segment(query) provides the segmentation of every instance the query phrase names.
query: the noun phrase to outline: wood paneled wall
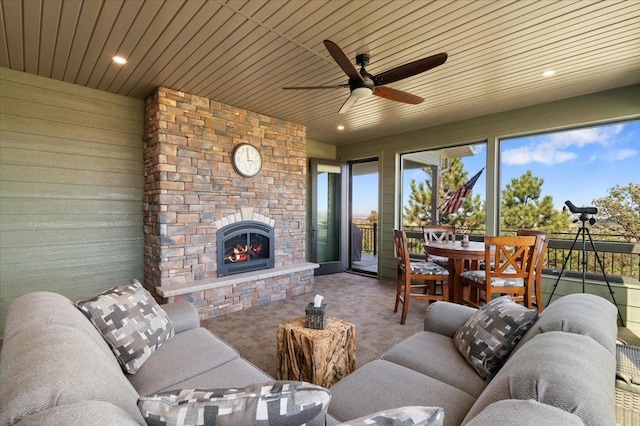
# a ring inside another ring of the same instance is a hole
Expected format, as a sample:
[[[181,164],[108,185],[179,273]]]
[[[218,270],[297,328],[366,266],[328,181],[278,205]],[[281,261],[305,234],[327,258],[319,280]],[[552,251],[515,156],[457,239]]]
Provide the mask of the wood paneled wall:
[[[10,302],[22,294],[40,290],[54,291],[75,299],[92,296],[103,290],[134,278],[143,281],[143,230],[142,226],[143,168],[142,142],[144,101],[0,68],[0,333],[4,328],[6,311]]]

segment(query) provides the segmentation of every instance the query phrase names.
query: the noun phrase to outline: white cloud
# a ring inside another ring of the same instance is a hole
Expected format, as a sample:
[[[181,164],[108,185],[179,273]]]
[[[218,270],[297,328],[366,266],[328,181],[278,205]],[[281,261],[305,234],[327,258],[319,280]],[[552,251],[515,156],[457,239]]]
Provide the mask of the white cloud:
[[[502,163],[508,165],[524,165],[532,162],[536,162],[548,165],[558,164],[575,159],[578,154],[564,150],[560,150],[552,144],[547,143],[543,143],[535,146],[531,145],[513,149],[508,149],[503,151],[501,159]]]
[[[577,149],[590,145],[597,145],[605,147],[615,144],[616,136],[625,129],[623,124],[613,125],[612,126],[587,128],[549,134],[536,139],[539,143],[512,149],[505,149],[502,153],[502,162],[507,165],[524,165],[535,162],[547,165],[560,164],[578,158],[579,154]],[[615,152],[616,156],[610,159],[620,160],[637,154],[637,151],[628,149]],[[595,154],[589,152],[589,156],[592,160]]]
[[[614,161],[618,161],[626,159],[638,155],[639,151],[632,149],[623,149],[615,151],[614,151],[612,156],[608,160]]]
[[[589,144],[598,144],[603,146],[607,146],[615,142],[615,136],[625,129],[623,124],[619,124],[617,125],[580,129],[557,133],[549,134],[548,141],[558,146],[565,147],[575,146],[582,147]]]

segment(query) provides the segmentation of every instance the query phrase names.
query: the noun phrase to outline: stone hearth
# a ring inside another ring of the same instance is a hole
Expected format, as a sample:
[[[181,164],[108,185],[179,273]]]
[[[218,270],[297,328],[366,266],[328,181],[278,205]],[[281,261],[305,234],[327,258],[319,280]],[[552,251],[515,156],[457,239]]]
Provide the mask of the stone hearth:
[[[202,319],[313,291],[313,270],[317,265],[306,263],[306,207],[307,163],[304,127],[175,90],[160,88],[146,101],[144,226],[145,240],[145,286],[156,291],[165,301],[188,300],[196,305]],[[268,218],[274,229],[274,269],[217,278],[217,230],[231,219],[245,216]],[[231,162],[231,152],[238,143],[250,143],[259,149],[264,160],[260,174],[251,178],[244,178],[235,172]]]

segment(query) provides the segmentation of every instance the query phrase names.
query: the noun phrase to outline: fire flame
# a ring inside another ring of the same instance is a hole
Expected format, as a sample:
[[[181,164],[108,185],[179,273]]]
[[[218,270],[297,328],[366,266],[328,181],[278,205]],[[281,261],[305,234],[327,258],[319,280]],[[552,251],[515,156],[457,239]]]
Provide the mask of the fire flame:
[[[231,253],[223,258],[228,262],[234,263],[239,262],[243,262],[249,260],[249,253],[254,257],[259,257],[261,253],[262,249],[262,244],[253,244],[248,247],[245,245],[243,246],[239,245],[233,248]]]

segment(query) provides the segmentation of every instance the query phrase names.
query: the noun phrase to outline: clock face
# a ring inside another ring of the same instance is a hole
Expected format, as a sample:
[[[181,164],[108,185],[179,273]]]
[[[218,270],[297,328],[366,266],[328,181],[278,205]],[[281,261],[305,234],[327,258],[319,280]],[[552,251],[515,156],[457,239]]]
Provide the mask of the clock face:
[[[232,154],[232,158],[233,164],[237,172],[243,176],[250,177],[257,175],[260,171],[262,166],[262,158],[258,149],[250,144],[238,144],[235,148]]]

